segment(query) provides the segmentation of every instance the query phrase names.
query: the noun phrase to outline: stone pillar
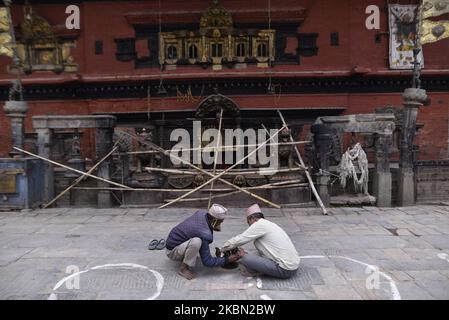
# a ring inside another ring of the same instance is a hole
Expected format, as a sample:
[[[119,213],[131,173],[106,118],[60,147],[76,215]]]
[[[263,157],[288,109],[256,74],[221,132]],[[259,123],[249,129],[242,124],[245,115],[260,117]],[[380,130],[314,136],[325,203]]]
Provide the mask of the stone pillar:
[[[411,206],[415,204],[415,183],[414,174],[413,151],[413,142],[416,131],[416,121],[419,107],[423,105],[427,99],[426,90],[415,88],[408,88],[403,92],[404,106],[404,115],[403,126],[400,149],[400,163],[398,179],[398,206]]]
[[[315,151],[320,171],[316,174],[318,187],[317,190],[325,207],[329,206],[330,202],[329,184],[330,178],[329,174],[327,172],[329,169],[329,156],[331,152],[332,144],[332,135],[335,134],[335,130],[332,129],[321,124],[314,124],[311,128],[311,130],[314,135],[314,139]]]
[[[96,129],[95,141],[96,147],[96,152],[97,162],[101,159],[111,151],[113,144],[113,131],[114,131],[112,127],[100,127]],[[105,179],[110,180],[111,177],[112,157],[108,157],[99,165],[98,169],[97,176]],[[111,195],[109,190],[99,190],[97,197],[97,204],[98,208],[108,208],[112,207]],[[98,181],[97,186],[99,188],[107,188],[112,187],[107,182]]]
[[[34,129],[37,133],[37,141],[38,155],[39,155],[50,160],[51,156],[52,134],[52,130],[47,128],[41,129]],[[54,169],[53,165],[47,162],[44,162],[45,179],[44,186],[44,201],[47,202],[53,199],[55,195],[54,182]]]
[[[377,200],[377,207],[391,207],[392,203],[391,201],[392,189],[392,180],[390,168],[389,153],[390,147],[392,143],[392,132],[388,133],[380,133],[376,134],[375,139],[375,146],[376,150],[375,154],[376,158],[375,171],[373,177],[373,193]]]
[[[24,143],[24,119],[28,110],[27,101],[6,101],[4,108],[5,114],[10,118],[11,122],[11,137],[12,147],[17,147],[23,149]],[[12,149],[10,156],[14,158],[20,158],[22,153],[16,150]]]

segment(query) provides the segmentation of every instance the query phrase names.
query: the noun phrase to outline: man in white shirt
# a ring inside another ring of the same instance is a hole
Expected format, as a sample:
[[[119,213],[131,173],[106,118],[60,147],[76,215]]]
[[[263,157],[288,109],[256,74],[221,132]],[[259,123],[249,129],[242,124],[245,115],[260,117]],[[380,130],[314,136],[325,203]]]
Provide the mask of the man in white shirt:
[[[247,253],[241,248],[239,253],[241,257],[239,261],[246,269],[245,275],[253,276],[262,274],[278,278],[286,279],[295,275],[299,267],[300,259],[298,254],[291,240],[284,230],[276,224],[265,219],[258,204],[254,204],[246,210],[247,221],[249,228],[244,232],[226,241],[221,251],[227,251],[253,241],[256,248],[260,255],[252,255]]]

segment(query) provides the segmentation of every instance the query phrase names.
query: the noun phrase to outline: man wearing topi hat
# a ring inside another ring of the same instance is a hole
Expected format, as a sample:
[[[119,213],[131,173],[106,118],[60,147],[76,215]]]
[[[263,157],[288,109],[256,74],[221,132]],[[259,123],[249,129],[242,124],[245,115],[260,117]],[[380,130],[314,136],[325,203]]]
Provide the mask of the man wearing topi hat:
[[[243,233],[228,240],[220,250],[227,251],[253,241],[259,255],[252,255],[247,253],[241,248],[239,252],[240,260],[240,264],[244,266],[246,270],[243,274],[248,276],[265,275],[278,278],[286,279],[291,277],[296,274],[300,261],[299,256],[291,240],[284,230],[276,224],[265,219],[259,205],[255,204],[246,209],[246,217],[249,228]]]
[[[227,257],[212,257],[209,248],[209,244],[213,242],[213,231],[221,231],[221,224],[227,216],[227,209],[219,204],[213,204],[208,211],[200,210],[173,228],[169,234],[166,242],[167,256],[171,259],[177,261],[182,261],[178,274],[190,280],[197,276],[191,269],[195,266],[196,260],[199,255],[204,265],[210,267],[223,266],[228,263],[238,261],[239,255],[231,255]]]

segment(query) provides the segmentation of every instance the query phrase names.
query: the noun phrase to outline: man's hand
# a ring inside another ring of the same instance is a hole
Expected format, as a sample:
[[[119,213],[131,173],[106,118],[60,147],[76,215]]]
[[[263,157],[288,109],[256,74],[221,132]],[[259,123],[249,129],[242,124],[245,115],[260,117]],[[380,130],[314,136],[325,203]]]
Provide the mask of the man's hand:
[[[241,258],[242,257],[246,254],[247,254],[245,250],[243,248],[239,248],[238,252],[238,256],[239,254]]]
[[[233,254],[228,257],[228,262],[235,262],[237,261],[245,255],[247,253],[241,248],[239,248],[237,252],[238,253]]]
[[[239,254],[235,254],[228,256],[228,262],[231,263],[235,262],[239,260],[241,258]]]

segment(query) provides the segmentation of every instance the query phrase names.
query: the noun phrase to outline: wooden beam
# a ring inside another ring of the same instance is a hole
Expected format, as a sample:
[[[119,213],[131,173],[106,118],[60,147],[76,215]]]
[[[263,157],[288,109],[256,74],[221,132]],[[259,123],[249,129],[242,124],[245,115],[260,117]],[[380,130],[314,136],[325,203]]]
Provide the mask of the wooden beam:
[[[51,205],[66,193],[69,191],[85,178],[88,174],[90,174],[105,160],[114,152],[118,149],[118,147],[114,147],[109,153],[98,162],[85,174],[79,177],[68,187],[52,200],[43,206],[44,209],[50,206]]]
[[[87,173],[70,167],[59,163],[54,161],[40,156],[35,154],[16,147],[13,147],[14,149],[29,155],[45,161],[66,169],[77,173],[83,175],[85,175],[94,179],[114,185],[129,190],[133,190],[133,188],[102,178]]]

